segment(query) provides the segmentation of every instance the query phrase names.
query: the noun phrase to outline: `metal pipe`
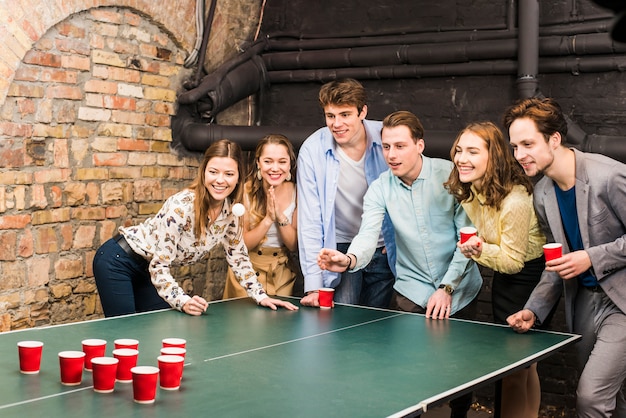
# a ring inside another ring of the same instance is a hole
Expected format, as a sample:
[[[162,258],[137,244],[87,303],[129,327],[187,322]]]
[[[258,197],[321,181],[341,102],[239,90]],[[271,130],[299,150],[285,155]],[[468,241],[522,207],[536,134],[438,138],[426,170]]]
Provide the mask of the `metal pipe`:
[[[188,68],[198,61],[198,52],[200,48],[202,42],[204,30],[204,0],[196,0],[196,11],[195,15],[196,33],[196,40],[194,46],[192,50],[185,60],[183,64],[184,68]]]
[[[206,58],[206,53],[208,46],[208,42],[212,26],[212,23],[216,6],[217,0],[212,0],[204,29],[203,37],[199,52],[199,58],[198,63],[195,74],[193,78],[193,85],[194,87],[198,85],[200,81],[202,75],[204,71],[204,65]]]
[[[290,52],[267,52],[261,55],[268,71],[303,69],[315,69],[378,66],[382,65],[455,63],[489,59],[513,59],[518,51],[518,42],[514,39],[502,39],[465,42],[453,42],[437,44],[409,44],[334,49],[326,50]],[[626,44],[613,42],[604,32],[571,36],[557,36],[545,37],[532,43],[533,50],[542,56],[626,53]],[[538,61],[535,56],[529,63],[530,55],[527,51],[517,57],[536,75]]]
[[[348,67],[331,69],[284,71],[271,71],[267,73],[270,84],[305,82],[325,82],[346,77],[361,79],[389,79],[475,75],[481,76],[494,75],[515,75],[518,67],[515,60],[503,60],[491,61],[485,60],[464,63],[425,65],[376,66],[352,68]],[[554,73],[563,72],[572,74],[613,71],[626,72],[626,56],[594,56],[590,57],[566,57],[544,58],[539,65],[539,71],[543,73]]]
[[[519,9],[518,24],[519,28],[518,49],[518,69],[517,73],[518,77],[517,81],[519,98],[525,98],[534,97],[538,91],[538,82],[536,77],[538,72],[539,42],[539,5],[538,0],[519,0]]]
[[[185,92],[179,94],[177,98],[180,103],[187,104],[194,103],[202,99],[208,95],[210,91],[217,89],[227,75],[237,67],[249,61],[254,57],[260,54],[265,48],[265,42],[262,40],[253,44],[250,48],[221,65],[212,73],[204,77],[201,83],[197,87]]]

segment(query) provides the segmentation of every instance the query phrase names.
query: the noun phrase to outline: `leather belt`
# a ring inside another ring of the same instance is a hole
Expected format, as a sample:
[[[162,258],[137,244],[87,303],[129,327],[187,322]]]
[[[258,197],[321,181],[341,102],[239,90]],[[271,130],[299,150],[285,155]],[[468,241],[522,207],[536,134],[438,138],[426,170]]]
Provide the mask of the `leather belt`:
[[[123,235],[119,234],[114,237],[113,238],[126,254],[127,254],[137,261],[139,261],[145,263],[147,262],[143,257],[138,254],[132,249]]]

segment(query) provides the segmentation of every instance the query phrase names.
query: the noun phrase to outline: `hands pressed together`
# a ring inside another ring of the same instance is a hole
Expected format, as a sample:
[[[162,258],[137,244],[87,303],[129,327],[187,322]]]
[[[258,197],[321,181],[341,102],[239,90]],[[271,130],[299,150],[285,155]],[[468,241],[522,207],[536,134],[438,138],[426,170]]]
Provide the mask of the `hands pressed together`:
[[[208,307],[208,302],[202,297],[195,295],[182,306],[182,311],[190,315],[196,316],[200,315],[205,312]]]

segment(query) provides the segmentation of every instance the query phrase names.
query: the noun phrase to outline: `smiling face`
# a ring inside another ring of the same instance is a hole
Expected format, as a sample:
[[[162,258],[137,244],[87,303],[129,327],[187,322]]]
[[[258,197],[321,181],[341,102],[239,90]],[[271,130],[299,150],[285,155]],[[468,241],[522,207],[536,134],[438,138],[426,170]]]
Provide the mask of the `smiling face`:
[[[238,166],[237,162],[233,159],[228,157],[213,157],[208,162],[204,174],[204,184],[211,197],[220,203],[231,194],[237,185],[239,177]]]
[[[461,134],[456,144],[453,159],[459,173],[459,180],[463,183],[471,183],[480,191],[482,182],[488,167],[489,154],[485,140],[473,132],[468,130]]]
[[[521,165],[528,176],[534,176],[540,173],[545,173],[550,170],[554,161],[554,149],[560,145],[560,134],[556,133],[550,136],[548,142],[542,133],[538,131],[537,127],[534,121],[528,118],[519,118],[512,122],[509,128],[510,145],[512,146],[515,157]]]
[[[263,180],[267,185],[276,187],[285,181],[290,174],[291,164],[291,159],[287,147],[283,145],[273,143],[269,143],[264,145],[260,156],[257,161],[257,166],[262,176]]]
[[[364,106],[359,114],[357,107],[353,105],[335,105],[331,104],[324,107],[325,118],[327,126],[331,131],[334,139],[341,146],[354,144],[365,138],[365,129],[363,124],[363,120],[367,113],[367,106]]]
[[[382,138],[383,154],[385,159],[393,174],[401,179],[405,184],[410,185],[415,181],[421,172],[422,164],[421,154],[424,149],[424,143],[423,139],[419,139],[415,140],[411,135],[409,128],[404,125],[390,127],[384,127],[381,134]]]

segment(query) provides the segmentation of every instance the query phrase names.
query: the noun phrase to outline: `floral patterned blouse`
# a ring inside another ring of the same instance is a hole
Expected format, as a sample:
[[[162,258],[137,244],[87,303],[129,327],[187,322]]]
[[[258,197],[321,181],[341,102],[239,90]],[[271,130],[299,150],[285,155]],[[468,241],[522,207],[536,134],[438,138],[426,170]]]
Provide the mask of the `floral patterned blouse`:
[[[194,207],[195,193],[188,188],[168,198],[155,216],[136,226],[120,227],[119,231],[126,239],[131,248],[138,254],[149,260],[148,268],[152,282],[160,296],[174,308],[180,310],[190,298],[171,275],[170,266],[191,264],[203,260],[212,248],[222,242],[225,251],[226,260],[240,283],[257,303],[268,297],[259,281],[252,267],[239,225],[239,217],[232,215],[230,199],[226,199],[216,220],[209,226],[200,240],[196,240],[194,232]]]

